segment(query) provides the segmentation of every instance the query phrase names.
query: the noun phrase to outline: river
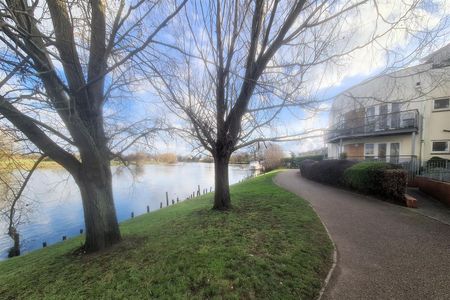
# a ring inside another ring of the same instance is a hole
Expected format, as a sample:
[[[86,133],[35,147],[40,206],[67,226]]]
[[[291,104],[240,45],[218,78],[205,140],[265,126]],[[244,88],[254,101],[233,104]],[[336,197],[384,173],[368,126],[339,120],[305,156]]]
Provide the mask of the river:
[[[72,237],[80,234],[80,229],[84,229],[83,212],[79,190],[73,180],[64,169],[37,169],[33,175],[23,195],[23,200],[30,204],[26,220],[19,228],[22,242],[21,249],[23,254],[42,247],[44,241],[49,245],[61,241],[63,236]],[[146,213],[148,205],[151,211],[159,210],[161,201],[166,207],[166,192],[169,192],[169,200],[185,199],[200,186],[202,190],[214,186],[214,165],[206,163],[180,163],[172,165],[158,165],[148,164],[133,172],[123,167],[112,167],[113,174],[113,188],[116,210],[119,221],[129,219],[133,211],[135,216]],[[229,170],[230,185],[253,174],[247,165],[230,165]],[[6,223],[0,223],[0,259],[6,259],[8,250],[11,246],[11,240],[6,234],[7,228]]]

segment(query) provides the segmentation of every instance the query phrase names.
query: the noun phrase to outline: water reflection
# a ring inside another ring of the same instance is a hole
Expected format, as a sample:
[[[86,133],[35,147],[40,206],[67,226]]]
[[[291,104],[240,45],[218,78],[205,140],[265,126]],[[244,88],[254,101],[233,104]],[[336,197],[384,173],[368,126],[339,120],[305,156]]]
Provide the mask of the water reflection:
[[[161,201],[165,207],[165,192],[169,192],[169,200],[184,199],[190,195],[200,185],[201,189],[213,187],[214,183],[214,165],[205,163],[181,163],[172,165],[152,165],[136,166],[131,169],[120,167],[113,167],[113,188],[118,219],[122,221],[130,218],[132,211],[136,216],[145,213],[148,205],[151,211],[159,209]],[[50,244],[60,241],[63,236],[76,236],[83,227],[83,211],[79,191],[73,180],[64,169],[51,170],[39,169],[33,176],[23,196],[33,204],[33,213],[29,215],[29,221],[20,227],[22,241],[22,254],[41,247],[44,241]],[[230,184],[235,183],[252,174],[247,165],[231,165],[230,170]],[[0,250],[0,259],[5,259],[11,242],[6,233],[6,224],[1,223]]]

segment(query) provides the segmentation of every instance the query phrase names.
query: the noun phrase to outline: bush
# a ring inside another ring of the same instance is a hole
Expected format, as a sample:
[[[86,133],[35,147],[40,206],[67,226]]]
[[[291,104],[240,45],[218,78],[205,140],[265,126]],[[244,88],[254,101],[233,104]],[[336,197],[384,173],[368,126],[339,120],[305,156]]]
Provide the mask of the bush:
[[[407,172],[402,169],[389,169],[387,170],[383,170],[382,174],[381,183],[381,195],[393,200],[399,201],[403,203],[404,201],[404,196],[406,192],[407,181],[408,179]]]
[[[344,173],[344,182],[349,187],[364,193],[379,195],[396,200],[402,200],[406,189],[407,175],[404,170],[395,165],[383,162],[361,162],[349,168]]]
[[[305,160],[301,162],[300,167],[301,175],[309,179],[333,185],[343,185],[344,171],[355,164],[356,162],[348,160],[325,160],[317,162],[310,160]]]
[[[294,168],[299,168],[301,163],[306,160],[320,161],[324,159],[324,155],[311,155],[309,156],[295,157],[283,158],[282,160],[283,164],[285,167]]]
[[[407,183],[407,172],[399,166],[383,162],[370,161],[358,162],[347,160],[327,160],[321,161],[305,160],[300,163],[301,176],[316,181],[328,184],[345,186],[367,194],[372,194],[382,196],[385,198],[403,202]]]
[[[278,168],[282,166],[282,160],[284,156],[283,149],[279,145],[275,144],[271,144],[265,149],[264,154],[263,167],[265,172],[268,172]]]

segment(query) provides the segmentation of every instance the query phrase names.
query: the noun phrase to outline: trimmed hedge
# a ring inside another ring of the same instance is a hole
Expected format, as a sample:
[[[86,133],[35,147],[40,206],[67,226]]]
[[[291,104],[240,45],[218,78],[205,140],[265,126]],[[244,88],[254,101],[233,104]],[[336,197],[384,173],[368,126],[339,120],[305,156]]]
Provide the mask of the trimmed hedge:
[[[378,195],[395,200],[403,200],[406,191],[407,179],[406,171],[392,164],[381,162],[361,162],[349,168],[344,173],[344,183],[349,187],[364,193]]]
[[[290,158],[286,158],[282,159],[282,161],[285,167],[294,168],[299,168],[301,163],[306,160],[309,160],[320,161],[324,159],[324,155],[309,155],[311,156],[306,156]]]
[[[343,175],[345,170],[352,166],[358,162],[347,160],[329,160],[317,161],[309,160],[305,160],[300,163],[300,169],[302,176],[306,177],[306,178],[324,183],[334,185],[343,185]]]
[[[382,196],[386,198],[399,201],[403,201],[407,183],[407,172],[399,166],[383,162],[369,161],[358,162],[347,160],[328,160],[320,161],[306,160],[301,162],[300,169],[302,176],[312,180],[328,184],[335,185],[345,186],[367,194],[372,194]]]

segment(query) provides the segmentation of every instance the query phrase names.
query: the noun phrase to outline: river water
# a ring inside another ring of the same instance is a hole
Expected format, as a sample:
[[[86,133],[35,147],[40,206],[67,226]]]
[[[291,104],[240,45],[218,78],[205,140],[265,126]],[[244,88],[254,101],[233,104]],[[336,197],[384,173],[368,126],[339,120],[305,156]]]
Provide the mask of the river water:
[[[72,179],[64,169],[37,169],[33,175],[23,195],[25,201],[30,204],[30,211],[27,215],[27,220],[19,228],[22,242],[21,251],[25,253],[42,247],[42,243],[46,241],[48,245],[61,241],[63,236],[72,237],[80,234],[80,229],[84,229],[83,212],[79,190]],[[148,205],[152,212],[160,208],[160,202],[166,207],[166,192],[168,192],[170,201],[177,198],[184,199],[196,191],[198,186],[209,189],[214,186],[214,165],[206,163],[180,163],[172,165],[145,165],[137,170],[131,171],[123,167],[113,167],[113,188],[116,210],[119,221],[130,219],[132,211],[136,216],[146,213]],[[253,174],[247,165],[230,165],[229,170],[230,185]],[[8,250],[11,246],[11,241],[6,234],[7,228],[6,223],[0,223],[0,259],[6,259]]]

